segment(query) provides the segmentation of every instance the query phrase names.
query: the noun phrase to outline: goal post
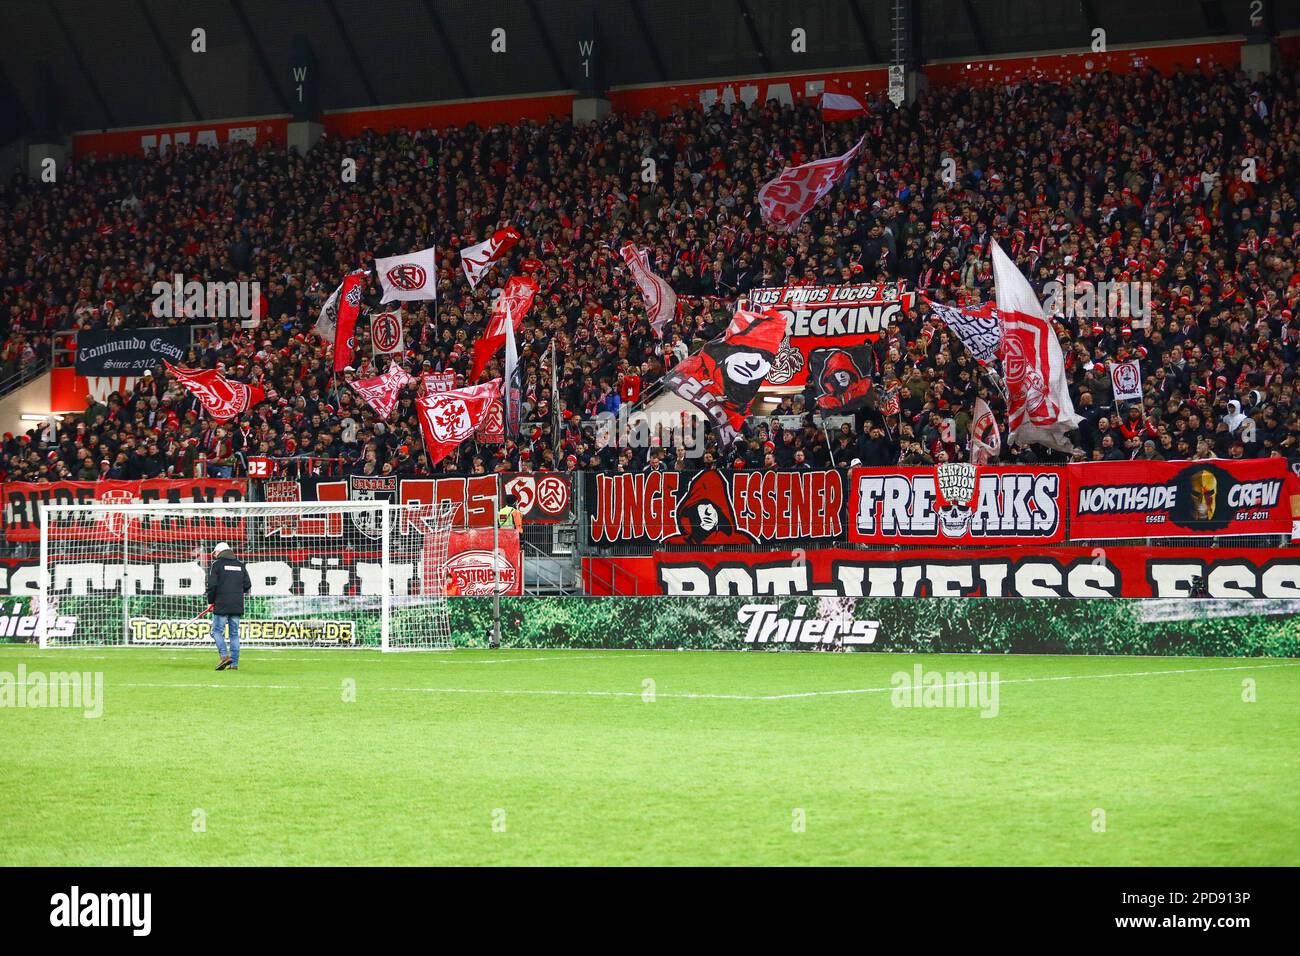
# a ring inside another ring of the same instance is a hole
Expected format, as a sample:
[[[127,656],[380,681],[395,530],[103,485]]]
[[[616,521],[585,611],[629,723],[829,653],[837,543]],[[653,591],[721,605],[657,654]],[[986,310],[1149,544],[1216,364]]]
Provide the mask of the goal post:
[[[41,647],[93,645],[211,646],[211,612],[207,611],[206,578],[214,546],[224,542],[247,565],[252,583],[241,621],[241,645],[252,647],[368,647],[385,649],[448,649],[453,646],[446,587],[449,540],[461,521],[462,507],[446,501],[431,505],[366,502],[251,502],[45,504],[40,509],[40,565],[33,605]]]

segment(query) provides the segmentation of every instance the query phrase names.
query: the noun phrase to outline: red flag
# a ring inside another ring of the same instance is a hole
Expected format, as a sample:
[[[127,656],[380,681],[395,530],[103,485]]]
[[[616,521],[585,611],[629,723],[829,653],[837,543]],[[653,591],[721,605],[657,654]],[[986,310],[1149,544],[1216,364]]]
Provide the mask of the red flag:
[[[663,338],[663,328],[675,315],[677,300],[676,295],[667,281],[653,272],[650,267],[646,250],[637,248],[630,242],[621,247],[621,254],[631,273],[643,298],[652,329],[657,337]]]
[[[721,444],[725,446],[734,441],[786,335],[786,320],[780,312],[772,310],[762,313],[738,310],[722,335],[676,366],[664,378],[664,386],[701,410],[712,422]]]
[[[339,372],[352,364],[356,344],[354,334],[364,288],[368,274],[364,272],[355,272],[348,275],[341,286],[337,309],[337,323],[334,339],[334,371]]]
[[[787,167],[776,177],[760,188],[758,198],[763,220],[776,229],[793,232],[821,198],[825,196],[849,169],[864,141],[865,136],[845,154],[816,161],[795,167]]]
[[[991,244],[997,308],[1003,327],[1001,355],[1008,394],[1009,441],[1024,443],[1037,442],[1064,451],[1071,451],[1073,446],[1066,436],[1082,418],[1075,411],[1067,388],[1062,349],[1055,330],[1047,319],[1030,283],[994,240]]]
[[[821,104],[824,121],[831,122],[844,120],[859,116],[867,115],[868,110],[856,97],[847,91],[839,81],[829,80],[825,84]]]
[[[463,270],[472,288],[476,287],[477,283],[522,237],[520,232],[511,224],[506,227],[495,231],[492,236],[481,242],[464,248],[461,252],[461,258]]]
[[[164,363],[169,371],[194,395],[211,417],[219,421],[225,421],[235,417],[257,405],[265,399],[265,391],[259,386],[228,380],[218,371],[211,369],[199,370],[173,366],[169,363]]]
[[[491,405],[499,398],[501,379],[494,379],[481,385],[426,395],[417,400],[421,427],[431,466],[435,465],[473,434],[483,422]]]
[[[371,378],[354,380],[351,385],[367,402],[383,420],[389,417],[397,403],[401,388],[417,380],[410,376],[398,363],[394,363],[382,374]]]
[[[488,362],[505,345],[507,316],[513,321],[513,328],[518,329],[524,317],[530,309],[539,288],[537,281],[529,276],[512,276],[496,302],[484,333],[474,345],[472,369],[468,381],[477,382]]]

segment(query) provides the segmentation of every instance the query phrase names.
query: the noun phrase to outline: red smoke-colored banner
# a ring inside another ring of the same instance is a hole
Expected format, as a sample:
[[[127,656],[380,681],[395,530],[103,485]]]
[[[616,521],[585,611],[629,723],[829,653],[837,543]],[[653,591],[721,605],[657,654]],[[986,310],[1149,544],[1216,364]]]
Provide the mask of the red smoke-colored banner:
[[[844,529],[843,516],[844,491],[842,474],[836,470],[801,472],[739,471],[725,473],[709,470],[686,475],[673,472],[612,475],[587,474],[588,538],[591,544],[637,542],[705,546],[753,544],[782,540],[841,537]]]
[[[1192,462],[1108,462],[1069,466],[1069,509],[1071,538],[1086,539],[1259,534],[1291,534],[1292,520],[1286,460],[1279,458],[1231,460],[1218,459]]]
[[[668,594],[673,595],[728,594],[782,595],[787,594],[923,597],[936,596],[1189,598],[1195,578],[1202,578],[1211,598],[1300,598],[1300,549],[1236,549],[1111,547],[1106,549],[1075,547],[1019,548],[971,550],[958,548],[897,551],[865,551],[842,549],[756,553],[662,552],[652,557],[584,558],[584,585],[590,595]]]
[[[41,503],[71,504],[114,503],[118,504],[141,503],[237,502],[247,500],[247,481],[232,479],[199,479],[187,480],[148,479],[136,481],[67,482],[40,483],[10,482],[3,484],[5,537],[10,542],[39,541],[39,507]],[[231,525],[209,518],[204,521],[195,520],[183,525],[172,522],[167,524],[168,534],[196,535],[204,539],[218,539],[230,533]]]
[[[849,498],[849,540],[857,542],[923,545],[1039,543],[1063,541],[1065,534],[1064,509],[1067,469],[1029,466],[979,466],[957,463],[921,468],[858,468],[851,471]]]
[[[523,578],[522,555],[518,532],[511,530],[479,530],[453,531],[448,540],[448,556],[441,570],[443,577],[450,575],[449,593],[461,596],[486,596],[495,592],[505,595],[521,595]],[[425,563],[425,574],[431,574],[436,562],[430,560]],[[426,582],[432,590],[432,582]]]

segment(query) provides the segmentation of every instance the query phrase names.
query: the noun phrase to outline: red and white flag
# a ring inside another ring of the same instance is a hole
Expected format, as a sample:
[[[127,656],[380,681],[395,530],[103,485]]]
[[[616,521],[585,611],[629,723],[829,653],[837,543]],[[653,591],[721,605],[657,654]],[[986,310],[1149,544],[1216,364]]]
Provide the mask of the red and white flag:
[[[347,281],[352,275],[368,277],[368,270],[354,270],[331,294],[322,305],[315,328],[316,332],[326,341],[333,345],[336,341],[337,326],[339,319],[339,307],[344,291],[344,287]]]
[[[853,148],[843,155],[820,160],[794,167],[786,167],[777,177],[760,187],[758,199],[763,220],[775,229],[792,232],[797,229],[802,220],[850,168],[865,139],[865,135]]]
[[[477,244],[465,247],[461,252],[462,268],[472,288],[476,287],[478,282],[522,237],[520,232],[512,224],[495,231],[491,237]]]
[[[400,390],[406,385],[417,381],[395,362],[382,374],[371,378],[354,380],[351,385],[376,412],[380,418],[386,420],[391,414],[399,399]]]
[[[1000,432],[993,411],[983,398],[976,398],[970,428],[970,464],[983,465],[1000,454],[1001,446]]]
[[[165,362],[166,367],[190,393],[195,396],[208,414],[215,420],[224,421],[231,419],[254,407],[265,399],[265,391],[259,386],[229,380],[216,369],[191,369],[174,366]]]
[[[499,398],[501,379],[494,379],[481,385],[436,393],[419,398],[416,403],[425,444],[431,465],[436,465],[476,431],[483,422],[489,409]]]
[[[404,329],[401,312],[383,312],[371,315],[370,332],[372,352],[375,356],[396,354],[405,352]]]
[[[630,241],[624,245],[620,251],[643,298],[652,329],[657,337],[663,338],[663,328],[675,316],[677,301],[676,295],[666,280],[654,273],[650,268],[647,249],[637,249]]]
[[[839,121],[867,115],[868,111],[861,101],[847,91],[839,81],[828,80],[825,84],[821,102],[823,120],[827,122]]]
[[[1067,436],[1082,418],[1075,412],[1067,387],[1063,354],[1058,338],[1029,282],[994,240],[991,244],[997,308],[1003,330],[1003,339],[1000,353],[1007,387],[1009,436],[1013,443],[1038,443],[1063,451],[1074,450]]]
[[[368,273],[361,271],[350,273],[344,280],[337,303],[337,323],[333,339],[334,353],[333,368],[336,373],[352,365],[356,349],[355,328],[359,313],[361,300],[368,277]]]
[[[384,293],[381,302],[431,300],[436,298],[437,274],[435,246],[415,252],[391,257],[375,258],[376,271]]]
[[[511,321],[514,328],[518,328],[531,307],[539,288],[537,281],[529,276],[512,276],[497,299],[483,335],[474,343],[472,367],[469,382],[476,382],[491,359],[506,343],[506,322]]]

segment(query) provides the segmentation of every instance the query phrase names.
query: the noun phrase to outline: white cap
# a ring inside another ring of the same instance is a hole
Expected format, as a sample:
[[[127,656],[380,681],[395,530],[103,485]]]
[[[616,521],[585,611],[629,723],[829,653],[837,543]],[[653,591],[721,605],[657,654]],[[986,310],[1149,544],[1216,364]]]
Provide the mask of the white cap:
[[[231,550],[229,544],[225,542],[219,542],[213,549],[213,558],[224,552]]]

